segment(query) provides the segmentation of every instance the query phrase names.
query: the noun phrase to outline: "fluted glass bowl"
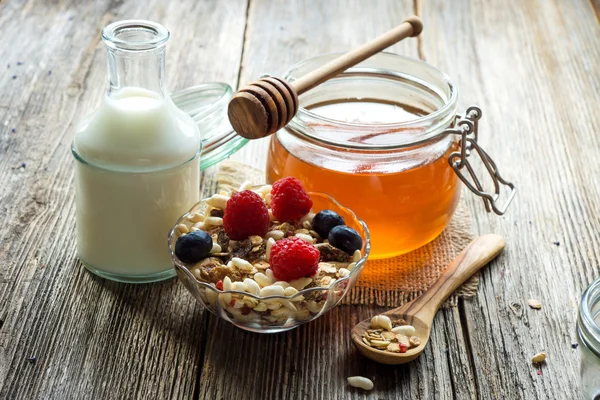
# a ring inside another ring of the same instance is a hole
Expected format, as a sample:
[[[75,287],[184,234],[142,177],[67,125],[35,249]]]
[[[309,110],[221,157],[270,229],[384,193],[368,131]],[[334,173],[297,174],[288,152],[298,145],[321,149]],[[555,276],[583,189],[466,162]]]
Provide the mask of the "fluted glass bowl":
[[[366,224],[355,215],[353,211],[343,206],[327,194],[314,192],[309,192],[313,205],[314,212],[326,209],[333,210],[343,217],[347,225],[359,233],[363,241],[362,256],[347,276],[338,278],[327,287],[318,287],[306,288],[291,296],[272,296],[262,297],[246,292],[231,290],[220,290],[210,284],[196,279],[190,269],[175,256],[175,244],[177,237],[175,227],[179,224],[192,212],[203,211],[207,208],[206,198],[193,206],[191,210],[180,218],[170,232],[168,241],[170,254],[179,279],[197,301],[214,314],[242,329],[262,333],[274,333],[290,330],[298,326],[316,319],[337,305],[355,284],[364,267],[370,251],[370,235]],[[255,305],[265,303],[248,311],[248,307],[236,308],[231,305],[233,299],[240,299],[246,304]],[[265,311],[255,311],[256,308],[261,309],[268,307]],[[259,185],[252,189],[259,189]]]

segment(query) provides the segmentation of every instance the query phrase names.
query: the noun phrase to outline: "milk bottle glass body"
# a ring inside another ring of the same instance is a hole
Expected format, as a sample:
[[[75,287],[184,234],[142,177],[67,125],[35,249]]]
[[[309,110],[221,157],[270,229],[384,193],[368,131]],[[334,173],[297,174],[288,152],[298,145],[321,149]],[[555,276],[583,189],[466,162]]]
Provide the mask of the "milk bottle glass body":
[[[103,38],[108,50],[109,87],[99,108],[79,124],[73,143],[72,150],[76,160],[75,167],[77,252],[82,262],[91,272],[109,279],[127,282],[151,282],[174,276],[167,245],[167,237],[173,222],[199,200],[199,158],[201,147],[200,134],[194,121],[174,105],[167,92],[165,78],[165,46],[170,34],[163,26],[147,21],[120,21],[107,26],[103,31]]]

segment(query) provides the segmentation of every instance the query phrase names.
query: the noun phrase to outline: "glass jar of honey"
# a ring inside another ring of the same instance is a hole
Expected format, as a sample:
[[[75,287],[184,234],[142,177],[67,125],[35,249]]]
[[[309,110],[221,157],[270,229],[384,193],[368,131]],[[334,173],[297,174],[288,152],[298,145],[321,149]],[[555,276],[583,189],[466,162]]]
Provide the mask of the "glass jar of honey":
[[[510,201],[514,195],[514,186],[500,178],[493,162],[477,144],[477,121],[481,115],[479,108],[471,107],[463,118],[457,116],[457,89],[446,75],[425,62],[389,53],[380,53],[300,96],[300,109],[290,123],[271,138],[267,161],[267,179],[270,183],[286,176],[294,176],[302,181],[307,190],[328,193],[353,210],[370,227],[372,243],[371,259],[386,258],[409,252],[426,244],[438,236],[447,225],[459,201],[462,181],[484,199],[487,208],[503,214],[507,204],[500,208],[496,204],[501,183],[511,188]],[[475,149],[494,181],[494,194],[485,193],[467,159]],[[284,79],[291,81],[321,66],[340,54],[328,54],[306,60],[289,69]]]

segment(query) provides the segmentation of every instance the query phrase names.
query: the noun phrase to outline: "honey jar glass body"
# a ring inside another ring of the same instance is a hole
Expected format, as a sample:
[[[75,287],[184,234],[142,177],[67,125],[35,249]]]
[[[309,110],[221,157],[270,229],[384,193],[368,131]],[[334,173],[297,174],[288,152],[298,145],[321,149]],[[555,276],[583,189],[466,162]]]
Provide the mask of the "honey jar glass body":
[[[582,297],[577,324],[577,336],[579,345],[581,360],[580,368],[581,380],[581,386],[584,394],[583,398],[593,400],[600,398],[600,277],[586,290]]]
[[[299,112],[287,127],[277,132],[271,139],[267,161],[267,181],[272,182],[286,176],[294,176],[302,181],[307,190],[328,193],[350,207],[368,225],[372,235],[371,258],[386,258],[409,252],[426,244],[438,236],[448,224],[459,201],[460,187],[459,180],[448,160],[449,155],[459,147],[457,137],[444,132],[455,123],[457,95],[456,89],[447,76],[427,63],[406,57],[382,52],[301,96]],[[328,54],[307,60],[290,69],[285,78],[292,81],[338,56],[338,54]]]

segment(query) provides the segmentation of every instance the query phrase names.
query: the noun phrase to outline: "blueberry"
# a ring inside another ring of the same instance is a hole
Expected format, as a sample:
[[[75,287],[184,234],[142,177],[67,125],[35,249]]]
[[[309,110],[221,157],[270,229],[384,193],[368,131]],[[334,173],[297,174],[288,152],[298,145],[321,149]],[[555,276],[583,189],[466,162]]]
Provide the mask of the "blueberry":
[[[336,226],[331,229],[328,236],[329,243],[333,246],[351,255],[357,250],[360,250],[362,247],[362,239],[358,232],[351,228],[344,225],[339,225],[341,226]]]
[[[183,263],[195,263],[200,261],[208,256],[213,246],[212,238],[206,231],[199,230],[185,235],[178,238],[175,248],[175,254]]]
[[[322,210],[314,216],[313,223],[313,228],[321,237],[326,238],[333,227],[346,224],[343,218],[335,212],[331,210]]]

